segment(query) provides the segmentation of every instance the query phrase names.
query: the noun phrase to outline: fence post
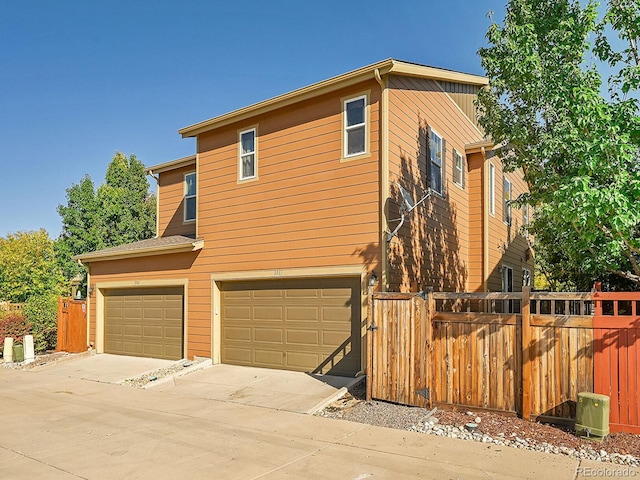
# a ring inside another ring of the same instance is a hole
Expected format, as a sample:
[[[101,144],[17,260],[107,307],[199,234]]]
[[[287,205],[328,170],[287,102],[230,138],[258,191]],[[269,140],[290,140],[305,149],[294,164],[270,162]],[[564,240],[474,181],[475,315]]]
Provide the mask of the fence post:
[[[532,403],[531,399],[532,389],[532,352],[530,318],[530,287],[522,286],[521,329],[522,353],[522,406],[521,410],[523,419],[529,421],[531,416]]]
[[[373,350],[373,341],[374,311],[373,298],[374,286],[369,285],[367,290],[367,306],[368,310],[367,315],[367,324],[366,328],[367,350],[366,377],[366,401],[369,402],[372,400],[373,376],[373,363],[374,359]]]
[[[426,324],[426,350],[427,372],[427,381],[426,386],[429,391],[429,397],[427,402],[430,409],[433,406],[435,370],[435,363],[431,354],[433,350],[433,320],[435,313],[435,302],[433,294],[433,287],[428,287],[425,289],[427,305],[426,314],[424,320]]]

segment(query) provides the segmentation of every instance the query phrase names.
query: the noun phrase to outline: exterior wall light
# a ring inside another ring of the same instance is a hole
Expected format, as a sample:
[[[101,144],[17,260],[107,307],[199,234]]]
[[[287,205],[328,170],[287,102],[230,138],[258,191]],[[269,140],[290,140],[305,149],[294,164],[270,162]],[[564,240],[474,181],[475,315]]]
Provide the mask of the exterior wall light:
[[[376,273],[375,275],[375,271],[372,271],[369,277],[368,284],[368,286],[372,287],[376,285],[378,279]]]

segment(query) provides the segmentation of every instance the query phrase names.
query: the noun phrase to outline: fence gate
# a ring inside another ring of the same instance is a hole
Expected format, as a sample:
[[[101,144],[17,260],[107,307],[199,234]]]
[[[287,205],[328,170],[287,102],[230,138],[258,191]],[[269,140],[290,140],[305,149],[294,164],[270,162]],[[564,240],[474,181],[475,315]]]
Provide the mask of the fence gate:
[[[428,314],[429,305],[425,299],[415,294],[374,294],[369,296],[370,316],[368,341],[367,384],[367,399],[378,399],[403,404],[423,407],[431,405],[429,390],[429,363],[428,356],[431,325]]]
[[[60,297],[58,304],[58,318],[57,351],[64,351],[72,353],[79,353],[87,350],[87,313],[86,300],[74,300],[70,298]]]

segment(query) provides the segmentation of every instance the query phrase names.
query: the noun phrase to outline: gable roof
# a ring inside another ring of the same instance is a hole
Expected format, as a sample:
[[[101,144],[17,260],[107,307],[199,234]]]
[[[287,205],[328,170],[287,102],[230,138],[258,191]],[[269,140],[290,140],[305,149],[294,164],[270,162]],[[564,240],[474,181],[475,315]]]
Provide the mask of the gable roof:
[[[260,114],[264,113],[336,90],[387,74],[393,74],[425,78],[482,86],[489,85],[486,77],[418,64],[392,59],[388,59],[337,76],[260,102],[183,128],[177,131],[183,138],[196,136],[207,131]]]
[[[93,261],[114,260],[124,258],[129,258],[156,255],[188,252],[200,250],[204,247],[204,240],[180,235],[159,237],[143,240],[131,243],[82,254],[74,256],[73,259],[85,263],[89,263]]]

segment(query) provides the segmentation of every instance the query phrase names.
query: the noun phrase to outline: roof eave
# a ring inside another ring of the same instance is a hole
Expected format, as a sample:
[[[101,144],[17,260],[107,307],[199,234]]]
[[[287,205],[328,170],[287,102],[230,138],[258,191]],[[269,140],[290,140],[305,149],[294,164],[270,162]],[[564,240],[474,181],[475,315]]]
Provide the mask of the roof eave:
[[[158,255],[193,252],[200,250],[204,247],[204,240],[199,239],[187,244],[169,245],[159,246],[127,251],[108,252],[102,253],[98,252],[78,255],[71,258],[85,264],[100,261],[108,261]]]
[[[388,59],[361,68],[266,100],[183,128],[177,131],[184,138],[196,136],[207,131],[246,119],[337,90],[374,78],[376,70],[379,75],[392,74],[430,78],[436,80],[464,83],[481,86],[488,85],[488,79],[485,77],[404,62],[392,59]]]
[[[166,171],[173,170],[187,166],[195,164],[196,160],[196,155],[191,155],[189,156],[145,168],[148,175],[162,173]]]

